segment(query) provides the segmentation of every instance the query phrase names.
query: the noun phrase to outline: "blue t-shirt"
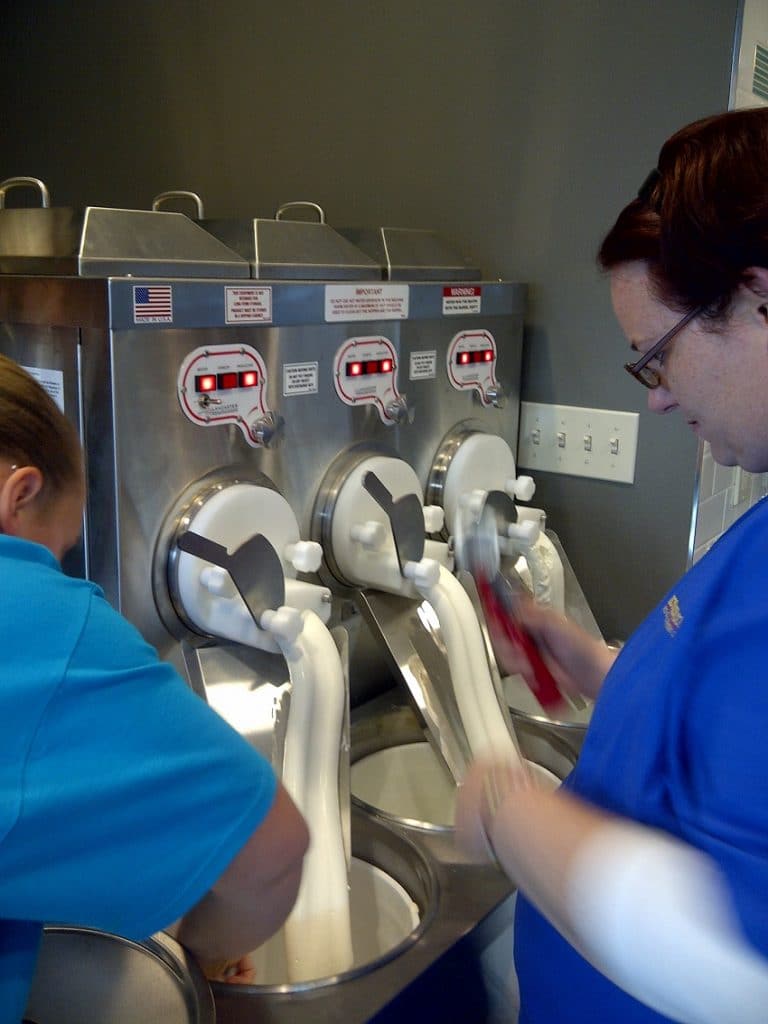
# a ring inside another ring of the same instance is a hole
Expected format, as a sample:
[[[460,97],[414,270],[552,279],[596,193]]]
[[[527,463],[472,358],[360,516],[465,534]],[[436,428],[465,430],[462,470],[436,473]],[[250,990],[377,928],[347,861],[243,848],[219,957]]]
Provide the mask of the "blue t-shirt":
[[[43,921],[94,927],[140,940],[173,922],[203,897],[269,811],[276,793],[276,779],[267,761],[201,700],[109,604],[95,584],[66,576],[48,549],[36,544],[0,535],[0,835],[0,1024],[17,1024],[23,1014]]]
[[[762,502],[747,512],[675,586],[627,643],[604,682],[577,766],[564,785],[592,804],[667,832],[710,855],[726,878],[745,935],[755,948],[768,957],[768,602],[768,502]],[[515,929],[515,957],[521,992],[520,1024],[592,1024],[596,1021],[653,1024],[668,1020],[621,991],[576,953],[526,899],[519,898]]]

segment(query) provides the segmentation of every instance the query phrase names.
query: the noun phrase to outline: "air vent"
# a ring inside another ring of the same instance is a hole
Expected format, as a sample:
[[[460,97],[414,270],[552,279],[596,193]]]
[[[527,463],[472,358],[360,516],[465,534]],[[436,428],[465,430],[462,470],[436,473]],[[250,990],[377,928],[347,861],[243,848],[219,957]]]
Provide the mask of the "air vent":
[[[756,44],[755,49],[753,82],[752,89],[753,93],[768,102],[768,47]]]

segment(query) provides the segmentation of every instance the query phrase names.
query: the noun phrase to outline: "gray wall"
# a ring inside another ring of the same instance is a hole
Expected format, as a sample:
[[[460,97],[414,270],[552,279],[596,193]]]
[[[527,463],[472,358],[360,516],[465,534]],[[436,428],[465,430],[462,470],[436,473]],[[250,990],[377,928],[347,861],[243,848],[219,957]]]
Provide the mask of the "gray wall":
[[[5,7],[0,35],[0,177],[26,173],[46,180],[56,205],[148,207],[154,194],[171,187],[193,189],[203,196],[208,216],[271,216],[280,202],[307,197],[324,205],[330,222],[436,227],[474,258],[487,273],[531,284],[523,389],[527,400],[643,411],[645,395],[620,369],[627,353],[609,308],[607,287],[592,262],[599,238],[651,168],[662,140],[684,122],[727,107],[737,0],[425,0],[278,0],[273,4],[241,0],[135,0],[131,5],[30,0]],[[695,477],[696,444],[678,418],[659,419],[642,411],[636,481],[630,486],[541,473],[536,501],[548,510],[606,635],[625,637],[685,567]]]

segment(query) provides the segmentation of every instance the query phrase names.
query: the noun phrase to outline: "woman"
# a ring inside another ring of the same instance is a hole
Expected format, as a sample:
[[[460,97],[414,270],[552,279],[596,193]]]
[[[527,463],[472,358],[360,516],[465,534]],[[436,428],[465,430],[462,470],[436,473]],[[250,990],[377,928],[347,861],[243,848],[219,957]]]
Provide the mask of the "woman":
[[[562,790],[552,795],[535,792],[523,774],[503,765],[474,765],[460,796],[458,818],[462,842],[470,851],[490,850],[520,887],[515,932],[515,959],[521,988],[521,1022],[653,1022],[670,1020],[710,1024],[756,1024],[768,1019],[768,607],[763,581],[768,562],[768,505],[762,501],[739,520],[662,600],[617,656],[542,608],[529,607],[520,611],[561,686],[598,699],[578,764]],[[680,414],[721,464],[768,472],[768,109],[730,112],[689,125],[666,141],[656,168],[605,238],[598,258],[609,274],[614,312],[636,355],[626,369],[646,388],[651,411]],[[507,651],[511,668],[530,670]]]
[[[0,690],[0,1014],[1,1024],[18,1024],[23,1014],[44,921],[94,927],[139,940],[168,925],[203,962],[238,960],[278,929],[294,903],[308,837],[304,821],[265,760],[203,702],[107,603],[96,585],[64,575],[58,562],[79,537],[84,503],[84,468],[77,433],[43,389],[19,366],[0,355],[0,638],[3,666]]]

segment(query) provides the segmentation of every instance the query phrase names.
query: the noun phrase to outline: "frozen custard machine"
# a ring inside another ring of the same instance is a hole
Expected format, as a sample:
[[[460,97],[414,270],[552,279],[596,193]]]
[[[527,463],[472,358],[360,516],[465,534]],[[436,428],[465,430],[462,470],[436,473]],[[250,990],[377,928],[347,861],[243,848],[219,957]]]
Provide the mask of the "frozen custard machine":
[[[460,864],[446,837],[384,827],[358,808],[349,806],[349,718],[397,690],[409,694],[419,726],[457,774],[472,752],[450,699],[433,682],[452,662],[424,596],[452,571],[451,520],[465,496],[495,490],[507,496],[509,537],[530,546],[534,538],[515,505],[532,497],[532,484],[514,471],[525,289],[521,284],[485,281],[463,264],[418,265],[421,242],[405,234],[405,271],[383,263],[362,233],[333,236],[333,257],[323,258],[326,224],[307,225],[299,259],[269,255],[276,222],[248,222],[238,252],[224,231],[173,212],[108,210],[6,209],[0,185],[0,350],[31,370],[79,426],[86,454],[89,494],[82,544],[65,567],[99,582],[109,599],[204,697],[301,786],[314,769],[303,760],[289,768],[292,720],[300,718],[300,687],[309,687],[305,719],[330,737],[323,750],[309,750],[308,732],[293,747],[319,759],[337,787],[341,842],[326,849],[325,864],[355,858],[377,863],[410,897],[414,917],[391,942],[360,957],[310,964],[302,976],[273,979],[249,992],[216,991],[222,1021],[261,1020],[259,1006],[290,1006],[293,1020],[315,1017],[322,999],[350,999],[350,1019],[369,1019],[407,985],[423,978],[468,936],[498,932],[508,922],[507,883],[496,871]],[[392,235],[384,249],[398,251]]]

